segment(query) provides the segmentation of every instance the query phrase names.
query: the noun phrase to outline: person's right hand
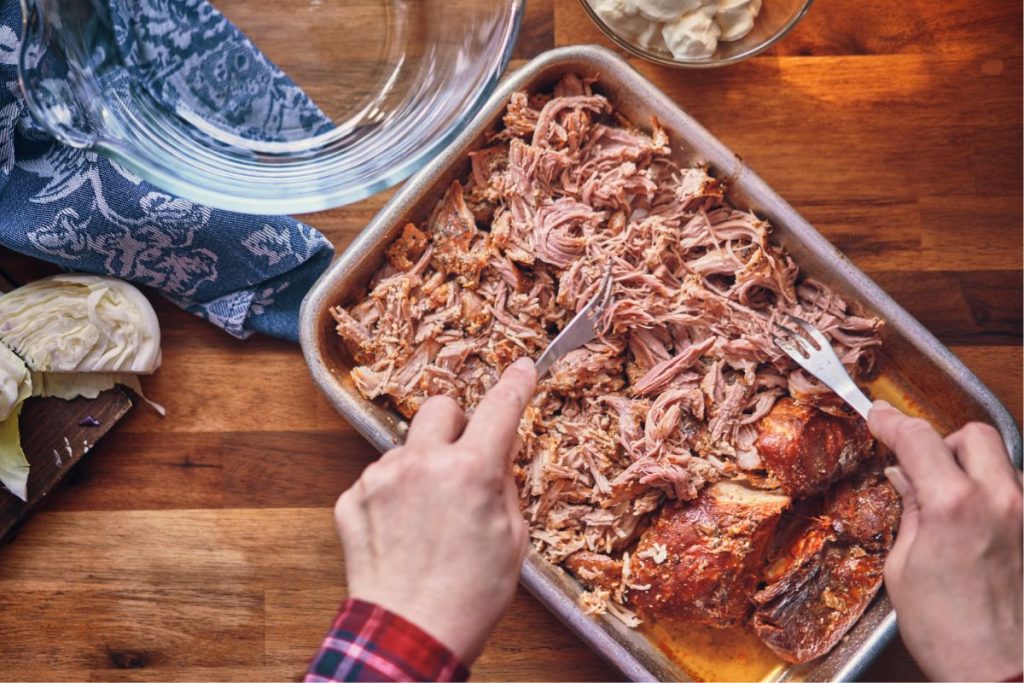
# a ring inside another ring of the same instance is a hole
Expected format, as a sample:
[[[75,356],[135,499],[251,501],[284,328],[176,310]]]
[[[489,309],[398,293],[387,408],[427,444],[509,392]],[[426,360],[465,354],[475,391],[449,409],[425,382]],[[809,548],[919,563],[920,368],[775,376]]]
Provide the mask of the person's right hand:
[[[359,480],[339,498],[335,511],[336,523],[345,552],[349,596],[374,603],[407,619],[446,646],[468,667],[479,655],[490,632],[513,599],[520,570],[528,545],[528,531],[519,508],[516,486],[512,476],[512,457],[517,446],[517,429],[536,382],[536,369],[527,357],[511,365],[480,402],[469,421],[454,400],[440,395],[425,402],[411,423],[405,445],[390,451],[364,471]]]
[[[885,565],[885,584],[896,613],[903,641],[924,672],[933,680],[1008,680],[1024,670],[1022,611],[1022,519],[1024,515],[1021,477],[1010,461],[998,432],[987,424],[971,423],[944,439],[924,420],[905,416],[886,402],[876,401],[867,420],[872,433],[895,453],[900,465],[885,471],[903,499],[904,511],[898,536]]]

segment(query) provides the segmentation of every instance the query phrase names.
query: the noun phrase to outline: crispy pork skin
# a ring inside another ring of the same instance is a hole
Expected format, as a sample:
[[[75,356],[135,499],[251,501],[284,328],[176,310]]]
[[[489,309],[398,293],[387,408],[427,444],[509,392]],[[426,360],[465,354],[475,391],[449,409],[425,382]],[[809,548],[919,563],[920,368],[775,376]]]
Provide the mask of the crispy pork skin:
[[[859,546],[838,546],[825,542],[816,546],[822,539],[821,529],[814,529],[812,535],[803,539],[809,549],[817,547],[818,552],[799,557],[777,581],[755,595],[755,600],[762,603],[755,612],[752,623],[757,636],[783,660],[793,663],[807,662],[830,650],[859,618],[877,592],[882,580],[884,556],[866,552]]]
[[[831,490],[827,499],[824,514],[839,542],[860,546],[871,552],[886,552],[894,543],[902,512],[902,506],[898,493],[880,472],[868,471],[854,478],[840,482]]]
[[[779,518],[791,502],[787,496],[754,489],[732,482],[720,482],[711,486],[692,504],[666,506],[641,538],[631,561],[632,584],[631,601],[643,616],[680,619],[722,627],[738,624],[748,617],[752,608],[751,596],[756,589],[759,572],[765,561],[765,553]]]
[[[822,514],[809,522],[805,532],[794,539],[788,549],[766,569],[764,579],[767,585],[753,596],[758,606],[751,621],[754,631],[764,643],[784,660],[793,663],[806,662],[828,652],[859,619],[881,586],[886,555],[893,542],[899,521],[900,507],[896,492],[888,482],[875,473],[870,473],[853,482],[841,482],[828,496]]]
[[[867,457],[873,452],[874,442],[864,421],[859,418],[836,417],[813,407],[785,398],[777,401],[770,412],[757,423],[757,451],[764,466],[779,482],[785,492],[793,497],[804,497],[823,493],[830,484],[851,473]]]

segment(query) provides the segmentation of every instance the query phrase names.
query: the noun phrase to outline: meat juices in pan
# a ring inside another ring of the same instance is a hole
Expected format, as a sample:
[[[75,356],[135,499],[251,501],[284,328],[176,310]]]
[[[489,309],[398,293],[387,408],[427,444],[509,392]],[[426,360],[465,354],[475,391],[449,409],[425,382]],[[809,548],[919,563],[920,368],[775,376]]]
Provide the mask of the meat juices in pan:
[[[590,297],[610,264],[614,289],[596,341],[563,357],[541,381],[522,422],[514,471],[535,551],[570,570],[593,589],[581,599],[590,612],[610,612],[627,623],[668,615],[721,625],[747,621],[766,556],[780,542],[772,537],[780,502],[792,498],[794,507],[850,474],[872,449],[863,424],[847,420],[831,391],[805,374],[771,342],[774,321],[789,313],[809,321],[827,335],[845,367],[854,374],[870,371],[882,323],[846,301],[825,284],[802,276],[789,253],[773,240],[769,223],[726,202],[724,185],[702,166],[682,164],[657,121],[630,122],[587,79],[568,73],[550,92],[513,94],[502,122],[470,156],[470,172],[446,188],[426,222],[404,226],[360,301],[331,309],[340,335],[356,362],[350,376],[365,399],[384,399],[409,418],[430,395],[448,394],[470,412],[509,363],[521,356],[536,357]],[[843,603],[845,624],[857,620],[861,602]],[[677,559],[691,568],[686,576],[665,569]],[[832,561],[819,553],[814,562]]]

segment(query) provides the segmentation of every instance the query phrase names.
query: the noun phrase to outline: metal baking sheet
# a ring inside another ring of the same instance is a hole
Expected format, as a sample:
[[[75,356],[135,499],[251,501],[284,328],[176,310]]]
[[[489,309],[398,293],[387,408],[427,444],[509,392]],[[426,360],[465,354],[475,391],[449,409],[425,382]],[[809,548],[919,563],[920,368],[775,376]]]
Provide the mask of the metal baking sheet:
[[[821,235],[742,161],[678,106],[611,51],[593,46],[559,48],[541,55],[506,80],[477,117],[444,152],[405,185],[313,287],[303,303],[300,325],[301,344],[314,380],[337,410],[380,451],[388,450],[402,442],[401,419],[395,412],[361,397],[349,377],[351,361],[335,333],[329,307],[352,302],[385,258],[384,250],[408,221],[424,222],[451,181],[468,173],[468,153],[482,145],[484,134],[497,127],[509,96],[517,90],[549,90],[566,71],[598,76],[596,87],[608,96],[618,110],[641,125],[655,115],[669,133],[679,162],[706,162],[715,176],[727,181],[729,202],[754,211],[774,224],[776,237],[793,255],[803,271],[825,281],[850,298],[855,298],[887,322],[883,338],[882,367],[893,380],[942,424],[951,425],[978,418],[998,427],[1016,465],[1021,466],[1021,436],[1012,418],[995,396],[940,342]],[[524,566],[520,581],[574,632],[631,680],[688,680],[687,674],[646,638],[612,618],[584,616],[576,601],[581,588],[568,574],[531,552]],[[775,680],[849,680],[855,678],[895,634],[895,616],[883,591],[847,636],[829,654],[811,663],[785,668]]]

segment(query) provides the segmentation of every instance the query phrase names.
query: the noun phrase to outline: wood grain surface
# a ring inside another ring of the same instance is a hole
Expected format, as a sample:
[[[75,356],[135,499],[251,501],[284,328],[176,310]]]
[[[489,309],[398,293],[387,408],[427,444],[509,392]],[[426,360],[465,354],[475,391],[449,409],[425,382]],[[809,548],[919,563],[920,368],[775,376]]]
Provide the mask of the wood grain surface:
[[[315,391],[297,346],[261,337],[239,342],[153,296],[164,331],[164,366],[145,388],[169,409],[167,418],[136,410],[86,459],[0,556],[0,678],[42,680],[294,679],[300,676],[345,593],[343,559],[331,524],[331,503],[376,455]],[[1009,1],[817,0],[805,21],[772,51],[740,65],[709,72],[675,71],[638,63],[637,67],[751,164],[774,188],[957,353],[1022,419],[1022,237],[1021,4]],[[612,679],[616,674],[522,590],[473,671],[477,679],[556,680]],[[609,45],[574,0],[530,0],[515,64],[557,45],[592,42]],[[303,217],[343,249],[388,198],[387,193],[356,205]],[[913,680],[922,675],[897,643],[866,674],[872,680]],[[23,279],[51,272],[49,267],[0,251],[0,265]]]

